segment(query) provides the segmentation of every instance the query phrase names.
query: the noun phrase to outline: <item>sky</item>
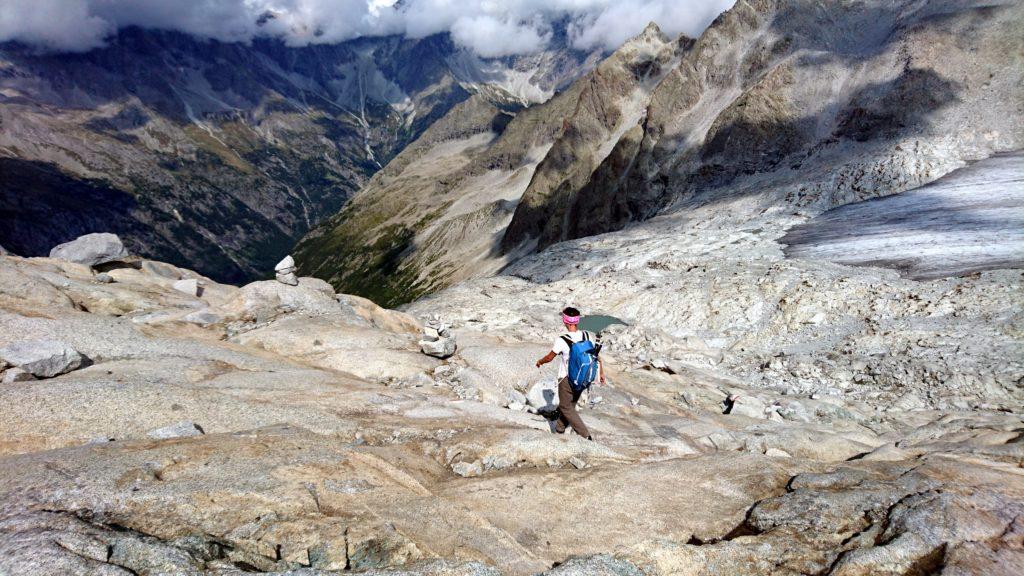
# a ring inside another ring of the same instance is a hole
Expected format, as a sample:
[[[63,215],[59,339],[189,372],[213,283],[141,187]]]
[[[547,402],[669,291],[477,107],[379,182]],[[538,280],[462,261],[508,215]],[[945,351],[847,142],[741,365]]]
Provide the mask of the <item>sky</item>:
[[[615,49],[654,20],[668,34],[697,36],[720,13],[731,6],[735,0],[398,0],[337,0],[0,0],[0,41],[20,41],[45,51],[78,52],[100,47],[120,28],[131,26],[172,30],[227,42],[247,42],[257,37],[276,37],[295,47],[315,43],[335,43],[363,36],[403,34],[411,38],[420,38],[441,32],[449,32],[455,42],[486,58],[531,53],[544,49],[552,39],[551,22],[568,17],[570,41],[578,49]]]

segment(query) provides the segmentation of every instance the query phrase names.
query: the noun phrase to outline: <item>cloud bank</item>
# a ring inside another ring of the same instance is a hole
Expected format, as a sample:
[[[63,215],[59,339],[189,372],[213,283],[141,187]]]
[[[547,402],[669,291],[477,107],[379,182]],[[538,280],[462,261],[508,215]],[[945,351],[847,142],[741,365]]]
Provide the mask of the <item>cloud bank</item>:
[[[486,58],[535,52],[547,46],[552,37],[552,22],[568,20],[569,42],[578,49],[614,49],[653,20],[668,34],[698,35],[718,14],[732,5],[735,0],[401,0],[179,0],[0,0],[0,41],[19,41],[47,51],[84,51],[103,46],[109,37],[123,27],[135,26],[177,31],[204,38],[228,42],[246,42],[258,37],[279,38],[293,47],[319,43],[335,43],[359,37],[402,34],[415,39],[447,31],[455,41]]]

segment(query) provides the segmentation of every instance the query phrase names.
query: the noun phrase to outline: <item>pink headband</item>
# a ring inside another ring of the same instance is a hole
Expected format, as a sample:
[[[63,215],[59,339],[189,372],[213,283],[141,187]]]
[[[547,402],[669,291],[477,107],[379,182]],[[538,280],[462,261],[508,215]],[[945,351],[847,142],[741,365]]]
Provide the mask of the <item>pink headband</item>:
[[[577,325],[580,320],[580,316],[569,316],[562,312],[562,319],[564,324],[573,325]]]

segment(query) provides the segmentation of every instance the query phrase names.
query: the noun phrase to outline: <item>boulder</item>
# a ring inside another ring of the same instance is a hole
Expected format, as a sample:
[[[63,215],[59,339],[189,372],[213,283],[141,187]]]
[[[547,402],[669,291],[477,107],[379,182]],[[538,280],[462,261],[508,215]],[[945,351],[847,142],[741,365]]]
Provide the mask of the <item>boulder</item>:
[[[94,279],[98,282],[106,284],[113,283],[114,281],[113,277],[107,273],[100,273],[95,275]]]
[[[0,256],[5,256],[10,254],[1,244],[0,247]]]
[[[190,279],[184,279],[176,281],[172,286],[177,291],[193,296],[200,296],[200,286],[197,279],[192,278]]]
[[[105,263],[120,260],[129,256],[119,237],[110,233],[94,233],[84,235],[72,241],[54,247],[50,252],[49,257],[90,266],[94,266]]]
[[[35,380],[35,377],[30,373],[23,369],[17,367],[13,367],[5,371],[3,375],[2,382],[4,384],[9,384],[19,382]]]
[[[731,408],[727,413],[731,415],[739,415],[751,418],[766,418],[766,404],[756,397],[744,394],[735,394],[730,396],[731,404]]]
[[[80,367],[84,359],[76,350],[62,342],[50,340],[33,340],[16,342],[0,349],[0,357],[7,362],[24,370],[36,377],[45,378],[51,377],[71,371]]]
[[[546,412],[550,412],[556,409],[558,405],[557,383],[553,380],[546,380],[537,382],[531,386],[526,395],[527,404],[533,411],[542,413]]]
[[[185,420],[163,427],[151,430],[146,433],[148,437],[154,439],[169,439],[174,438],[199,436],[205,434],[204,430],[198,425],[191,421]]]
[[[227,317],[247,321],[263,322],[282,314],[292,312],[301,312],[313,315],[338,314],[343,312],[343,307],[337,302],[333,288],[322,280],[314,278],[303,278],[298,283],[296,288],[286,287],[275,281],[257,281],[244,286],[234,298],[223,305],[218,311]]]

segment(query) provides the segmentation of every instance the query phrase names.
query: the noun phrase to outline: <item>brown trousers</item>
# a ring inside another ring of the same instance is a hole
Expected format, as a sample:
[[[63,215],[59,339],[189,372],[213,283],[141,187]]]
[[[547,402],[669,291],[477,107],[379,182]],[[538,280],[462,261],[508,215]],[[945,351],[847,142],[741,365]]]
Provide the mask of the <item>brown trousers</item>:
[[[581,394],[573,391],[567,377],[558,382],[559,413],[559,417],[556,423],[556,433],[564,433],[569,425],[580,436],[584,438],[590,438],[590,432],[577,411],[576,406]]]

